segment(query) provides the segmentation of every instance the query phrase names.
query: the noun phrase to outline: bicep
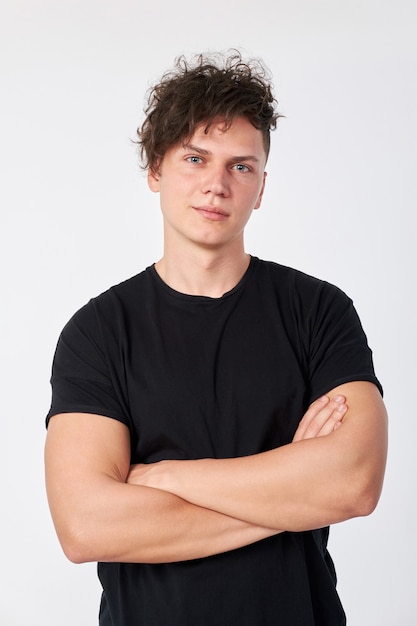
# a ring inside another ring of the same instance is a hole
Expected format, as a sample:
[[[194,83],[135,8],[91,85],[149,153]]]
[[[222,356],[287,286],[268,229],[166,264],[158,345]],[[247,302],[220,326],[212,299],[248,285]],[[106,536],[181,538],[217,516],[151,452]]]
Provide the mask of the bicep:
[[[343,425],[348,426],[349,432],[354,433],[359,446],[366,444],[373,440],[375,447],[379,447],[384,450],[386,448],[387,430],[387,415],[384,403],[380,392],[374,383],[363,381],[356,381],[343,384],[331,390],[328,394],[331,398],[339,394],[345,396],[348,410],[343,420]]]
[[[53,416],[49,423],[45,447],[45,465],[47,494],[52,516],[58,532],[63,532],[70,519],[81,510],[88,510],[85,504],[98,489],[106,482],[125,482],[130,467],[130,440],[128,428],[121,422],[101,415],[78,413],[64,413]]]
[[[99,561],[164,563],[199,558],[238,548],[273,535],[276,531],[249,525],[244,522],[193,505],[173,495],[159,490],[125,483],[130,467],[130,442],[129,431],[123,423],[100,415],[73,413],[56,415],[50,420],[45,448],[46,480],[49,503],[57,534],[67,557],[74,562]]]
[[[348,408],[341,427],[330,436],[336,441],[335,451],[350,460],[350,467],[357,471],[368,487],[364,491],[369,491],[372,509],[372,502],[376,503],[381,491],[386,462],[388,435],[388,421],[386,409],[380,391],[373,383],[361,381],[342,384],[329,392],[329,396],[340,394],[345,395]]]

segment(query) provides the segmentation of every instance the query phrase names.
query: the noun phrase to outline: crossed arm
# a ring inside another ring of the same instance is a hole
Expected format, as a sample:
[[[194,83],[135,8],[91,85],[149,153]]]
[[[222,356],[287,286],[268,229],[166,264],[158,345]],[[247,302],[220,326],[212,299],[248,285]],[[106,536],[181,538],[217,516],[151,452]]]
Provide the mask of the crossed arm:
[[[378,501],[385,467],[387,431],[386,413],[378,390],[370,383],[356,382],[341,386],[313,404],[304,417],[291,444],[253,456],[230,459],[205,459],[194,461],[165,461],[151,465],[129,466],[130,446],[128,430],[122,423],[104,417],[81,414],[64,414],[53,417],[49,426],[45,450],[47,489],[50,506],[57,532],[65,553],[73,561],[167,562],[203,557],[243,546],[286,530],[297,531],[319,527],[371,512]]]
[[[194,461],[165,461],[152,465],[133,466],[127,482],[158,488],[177,495],[194,504],[258,525],[291,531],[309,530],[370,513],[375,509],[381,490],[386,456],[386,415],[380,395],[376,387],[370,383],[357,382],[344,385],[333,391],[348,398],[349,408],[339,429],[338,411],[328,415],[332,403],[326,403],[321,411],[315,412],[322,399],[306,414],[291,444],[264,453],[246,457],[227,459],[205,459]],[[347,407],[342,403],[339,408],[343,412]]]

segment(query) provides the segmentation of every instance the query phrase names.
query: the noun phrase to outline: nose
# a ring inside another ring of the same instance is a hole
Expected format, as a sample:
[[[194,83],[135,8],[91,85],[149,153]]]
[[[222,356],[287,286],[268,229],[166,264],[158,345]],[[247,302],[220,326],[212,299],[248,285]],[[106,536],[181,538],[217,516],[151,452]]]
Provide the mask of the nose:
[[[223,167],[219,166],[217,167],[214,166],[207,168],[205,179],[204,178],[202,191],[206,194],[210,194],[210,193],[214,196],[220,196],[227,197],[230,192],[228,178],[228,174],[227,170]]]

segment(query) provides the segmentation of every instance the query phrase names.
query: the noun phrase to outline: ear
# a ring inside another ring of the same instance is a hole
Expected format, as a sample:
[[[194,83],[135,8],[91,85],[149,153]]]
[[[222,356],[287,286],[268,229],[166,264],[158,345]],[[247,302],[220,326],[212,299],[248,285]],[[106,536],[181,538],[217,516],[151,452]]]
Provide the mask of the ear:
[[[148,185],[151,191],[155,192],[159,192],[159,174],[158,172],[153,170],[154,169],[149,169],[147,175],[147,177]]]
[[[263,176],[263,180],[261,189],[255,206],[254,209],[255,210],[260,208],[264,191],[265,187],[266,178],[267,176],[267,172],[264,172]]]

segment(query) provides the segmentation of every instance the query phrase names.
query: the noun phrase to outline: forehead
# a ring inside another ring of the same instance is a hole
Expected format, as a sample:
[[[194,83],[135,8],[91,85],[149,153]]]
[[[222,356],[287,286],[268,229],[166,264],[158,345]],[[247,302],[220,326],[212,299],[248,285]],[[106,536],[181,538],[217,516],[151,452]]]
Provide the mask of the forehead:
[[[262,132],[254,127],[245,117],[239,117],[234,119],[230,125],[227,125],[223,119],[214,120],[207,129],[207,123],[202,123],[197,126],[193,134],[182,142],[182,147],[188,147],[190,144],[203,147],[208,146],[231,150],[237,154],[252,154],[265,155]]]

